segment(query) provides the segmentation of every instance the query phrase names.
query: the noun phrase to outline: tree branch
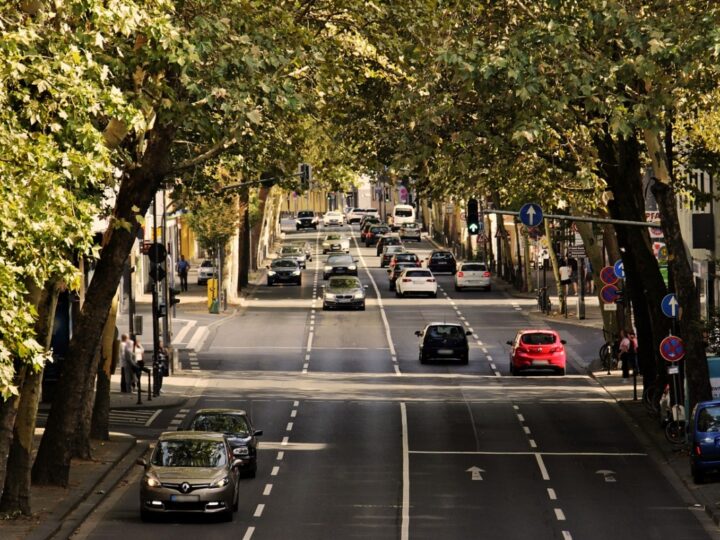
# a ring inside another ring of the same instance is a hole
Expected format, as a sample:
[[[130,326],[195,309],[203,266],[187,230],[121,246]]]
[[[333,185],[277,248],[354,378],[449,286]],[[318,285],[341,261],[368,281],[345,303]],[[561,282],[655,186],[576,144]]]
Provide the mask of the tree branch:
[[[233,136],[231,139],[222,141],[203,153],[190,159],[184,161],[169,171],[168,174],[175,174],[179,172],[193,168],[219,155],[237,143],[237,139]]]

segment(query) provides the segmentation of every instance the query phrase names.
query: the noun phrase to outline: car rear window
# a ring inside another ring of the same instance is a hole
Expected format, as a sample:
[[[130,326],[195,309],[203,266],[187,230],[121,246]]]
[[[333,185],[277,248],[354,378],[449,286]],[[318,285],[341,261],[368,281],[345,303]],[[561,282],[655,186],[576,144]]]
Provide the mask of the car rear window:
[[[432,274],[428,271],[422,270],[409,270],[411,271],[407,271],[406,276],[411,277],[431,277]]]
[[[370,231],[375,234],[388,232],[390,228],[386,227],[371,227]]]
[[[704,407],[699,413],[697,427],[698,431],[703,432],[720,432],[720,406]]]
[[[417,255],[413,253],[400,253],[396,255],[396,260],[399,261],[417,261],[418,259]]]
[[[547,345],[555,343],[557,337],[553,334],[547,333],[531,333],[523,334],[520,341],[524,344],[533,345]]]
[[[449,259],[453,258],[453,257],[452,253],[448,252],[440,252],[438,253],[433,253],[431,256],[432,259]]]
[[[439,338],[461,338],[464,334],[460,327],[453,325],[439,325],[437,326],[430,326],[428,329],[428,333],[430,337]]]
[[[487,269],[486,265],[484,264],[465,264],[461,267],[463,271],[486,271]]]
[[[394,215],[400,217],[411,217],[413,214],[412,210],[404,209],[398,209],[394,210]]]

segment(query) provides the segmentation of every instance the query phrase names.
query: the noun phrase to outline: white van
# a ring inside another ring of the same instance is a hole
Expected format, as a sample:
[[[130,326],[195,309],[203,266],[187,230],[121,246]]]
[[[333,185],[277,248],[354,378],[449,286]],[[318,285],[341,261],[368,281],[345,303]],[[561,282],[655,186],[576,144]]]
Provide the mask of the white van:
[[[414,223],[416,220],[415,208],[411,205],[403,204],[398,204],[394,206],[390,220],[390,224],[393,230],[398,230],[403,225],[409,223]]]

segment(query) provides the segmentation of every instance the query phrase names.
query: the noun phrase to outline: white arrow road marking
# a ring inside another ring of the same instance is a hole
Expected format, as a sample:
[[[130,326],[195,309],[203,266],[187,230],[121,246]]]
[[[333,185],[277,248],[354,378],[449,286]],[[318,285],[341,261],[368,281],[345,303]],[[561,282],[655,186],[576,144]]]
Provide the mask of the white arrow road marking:
[[[471,480],[476,481],[482,481],[483,479],[481,475],[481,473],[485,472],[485,470],[481,469],[480,468],[476,466],[472,466],[465,471],[471,473]]]
[[[598,470],[595,474],[600,474],[604,476],[605,483],[606,482],[616,482],[615,476],[615,472],[611,470]]]

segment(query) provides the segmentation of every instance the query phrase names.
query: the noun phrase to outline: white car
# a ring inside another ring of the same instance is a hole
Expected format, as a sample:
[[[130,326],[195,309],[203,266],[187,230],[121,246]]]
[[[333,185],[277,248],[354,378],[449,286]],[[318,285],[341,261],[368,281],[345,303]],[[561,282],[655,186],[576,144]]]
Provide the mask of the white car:
[[[329,252],[339,252],[350,253],[350,241],[348,237],[340,234],[327,234],[322,243],[322,253],[325,254]]]
[[[325,213],[322,219],[324,227],[331,226],[333,225],[338,226],[342,226],[345,221],[345,216],[341,212],[337,211],[330,211]]]
[[[207,283],[209,279],[217,278],[217,270],[213,262],[209,260],[203,260],[198,269],[197,280],[197,284],[200,285]]]
[[[454,277],[455,287],[456,292],[468,288],[481,288],[488,291],[491,291],[491,274],[485,262],[464,262],[458,265],[457,271]]]
[[[402,297],[408,294],[425,294],[433,297],[437,297],[437,283],[435,278],[430,270],[419,268],[407,268],[398,277],[395,284],[396,296]]]

